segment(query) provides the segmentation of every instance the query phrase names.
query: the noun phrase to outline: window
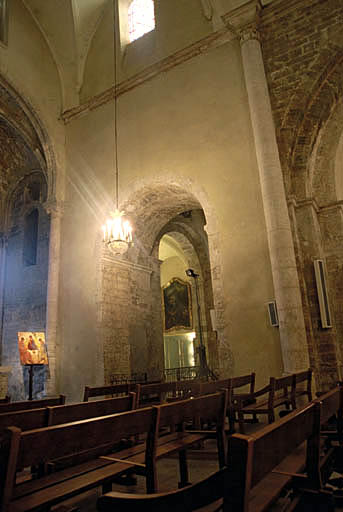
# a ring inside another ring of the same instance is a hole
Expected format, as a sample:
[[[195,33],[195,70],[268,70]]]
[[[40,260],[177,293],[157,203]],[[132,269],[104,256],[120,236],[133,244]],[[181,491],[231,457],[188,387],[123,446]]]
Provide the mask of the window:
[[[128,12],[129,38],[130,43],[141,37],[145,34],[155,29],[155,28],[154,0],[133,0],[130,5]]]
[[[7,37],[8,21],[7,4],[7,0],[0,0],[0,42],[4,44],[7,44]]]
[[[38,227],[39,213],[37,209],[35,209],[25,217],[24,230],[24,244],[23,251],[24,265],[27,266],[36,265],[37,255],[38,233]]]

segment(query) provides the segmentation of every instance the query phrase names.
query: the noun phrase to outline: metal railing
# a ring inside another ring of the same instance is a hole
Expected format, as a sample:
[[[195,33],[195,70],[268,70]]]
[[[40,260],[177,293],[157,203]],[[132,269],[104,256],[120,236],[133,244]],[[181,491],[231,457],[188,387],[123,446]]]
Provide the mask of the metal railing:
[[[136,383],[147,383],[148,379],[147,378],[147,374],[146,372],[144,373],[133,373],[129,375],[127,374],[114,374],[111,376],[110,381],[111,385],[117,384]]]
[[[186,367],[182,367],[166,369],[164,371],[164,380],[167,382],[179,381],[184,380],[193,380],[197,379],[208,380],[216,380],[219,378],[214,371],[207,367],[205,369],[200,366],[188,366]]]

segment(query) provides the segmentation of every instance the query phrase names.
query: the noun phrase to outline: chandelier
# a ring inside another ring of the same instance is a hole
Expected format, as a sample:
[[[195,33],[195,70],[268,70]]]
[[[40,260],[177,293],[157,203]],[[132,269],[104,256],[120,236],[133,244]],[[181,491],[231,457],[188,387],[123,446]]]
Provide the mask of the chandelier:
[[[117,255],[124,254],[132,243],[132,228],[128,220],[125,221],[124,212],[117,209],[113,212],[110,212],[111,218],[107,219],[106,223],[102,226],[103,232],[103,240],[112,253]]]
[[[114,151],[113,155],[115,180],[115,203],[116,207],[114,212],[110,212],[110,217],[102,227],[103,233],[103,241],[104,243],[114,255],[121,255],[125,253],[130,245],[132,245],[132,228],[129,221],[125,217],[125,213],[119,210],[119,176],[118,153],[118,146],[117,142],[118,138],[117,125],[117,69],[117,53],[116,32],[115,5],[113,0],[113,37],[114,59],[114,86],[113,90],[114,98]]]

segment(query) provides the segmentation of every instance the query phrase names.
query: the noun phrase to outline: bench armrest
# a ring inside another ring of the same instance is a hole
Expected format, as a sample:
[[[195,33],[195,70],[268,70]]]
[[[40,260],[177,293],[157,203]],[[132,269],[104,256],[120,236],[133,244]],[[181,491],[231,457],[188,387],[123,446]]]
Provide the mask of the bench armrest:
[[[243,402],[248,401],[246,400],[253,401],[258,397],[266,394],[270,392],[270,386],[268,383],[268,385],[257,391],[253,393],[246,393],[242,394],[242,396],[238,395],[234,396],[234,402],[236,405],[241,406]]]

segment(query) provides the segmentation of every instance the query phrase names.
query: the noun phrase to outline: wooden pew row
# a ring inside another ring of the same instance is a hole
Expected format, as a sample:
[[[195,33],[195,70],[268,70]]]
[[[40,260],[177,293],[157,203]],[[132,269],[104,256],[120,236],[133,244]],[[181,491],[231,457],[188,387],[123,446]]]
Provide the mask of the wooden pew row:
[[[6,428],[14,425],[24,431],[31,430],[64,423],[69,423],[85,419],[109,415],[126,411],[133,410],[136,408],[136,397],[135,393],[131,393],[127,396],[107,399],[90,402],[84,402],[73,404],[50,406],[42,408],[4,413],[0,413],[0,439]]]
[[[97,508],[100,512],[111,512],[125,510],[135,511],[163,512],[189,512],[212,504],[211,511],[221,506],[224,512],[266,512],[273,504],[273,511],[292,511],[297,504],[310,504],[308,510],[315,511],[318,504],[321,510],[332,510],[332,495],[323,489],[323,476],[329,457],[327,453],[322,456],[321,427],[334,414],[342,414],[343,400],[343,386],[327,393],[315,401],[268,426],[251,436],[236,434],[229,439],[228,456],[228,466],[204,480],[192,486],[180,490],[151,495],[128,494],[117,492],[111,492],[98,499]],[[283,503],[278,508],[277,499],[285,488],[294,489],[294,495],[288,504]]]
[[[10,397],[8,395],[5,397],[0,399],[0,404],[2,404],[9,403],[10,401]]]
[[[130,467],[145,474],[149,493],[155,491],[157,486],[156,463],[158,459],[178,452],[180,456],[181,485],[186,485],[188,481],[186,452],[187,448],[204,439],[206,435],[184,431],[184,424],[194,417],[200,416],[217,422],[219,455],[219,463],[223,466],[225,454],[223,450],[223,421],[226,405],[226,393],[219,393],[183,401],[97,418],[22,432],[17,427],[8,427],[3,445],[0,481],[4,482],[1,492],[2,512],[27,512],[49,507],[102,484],[106,492],[115,477],[125,473]],[[73,458],[73,465],[61,470],[21,484],[16,484],[16,474],[23,468],[33,466],[41,467],[62,457]],[[137,434],[146,436],[147,442],[109,454],[108,445]],[[158,437],[161,427],[175,425],[179,431]],[[92,458],[85,461],[85,454],[92,454]]]
[[[230,426],[230,433],[234,432],[234,424],[238,420],[240,432],[244,434],[244,423],[251,422],[257,422],[257,414],[267,414],[269,422],[275,421],[275,409],[283,404],[288,410],[291,406],[293,410],[296,408],[299,397],[306,395],[309,401],[312,399],[311,388],[312,371],[311,369],[277,379],[271,376],[269,384],[262,389],[255,391],[255,373],[216,381],[206,382],[192,380],[145,384],[125,384],[97,387],[85,387],[84,400],[88,400],[90,396],[114,395],[132,390],[137,393],[137,404],[141,407],[162,403],[215,392],[224,389],[228,389],[229,396],[228,411]],[[246,418],[246,414],[252,415],[252,419]],[[307,384],[305,389],[301,388],[303,383]],[[249,388],[242,392],[241,387]]]
[[[125,383],[121,384],[117,384],[105,386],[85,386],[83,401],[86,402],[91,398],[106,397],[110,396],[114,397],[123,395],[127,395],[131,392],[136,392],[136,384],[132,383]]]
[[[113,397],[122,395],[126,395],[130,392],[135,392],[137,395],[137,389],[138,383],[119,383],[121,384],[116,384],[100,386],[85,386],[84,392],[83,401],[89,401],[90,398],[96,398],[101,396],[104,397],[112,396]],[[155,382],[151,383],[146,383],[146,385],[153,384],[158,384],[161,382]]]
[[[25,410],[40,408],[49,406],[64,405],[66,397],[64,395],[60,395],[56,397],[51,397],[38,400],[33,400],[12,402],[4,403],[0,404],[0,414],[3,413],[14,412],[18,411]]]
[[[275,421],[275,409],[283,405],[288,411],[291,407],[294,411],[297,407],[299,398],[303,396],[307,397],[309,403],[312,399],[311,385],[312,377],[312,370],[308,370],[279,378],[270,377],[270,383],[263,388],[252,393],[241,396],[232,397],[230,404],[234,422],[237,414],[237,420],[239,424],[239,429],[241,433],[245,433],[244,424],[247,420],[245,414],[251,414],[256,422],[256,415],[267,415],[269,424]],[[301,387],[303,383],[307,384],[305,388]]]
[[[201,382],[197,380],[186,380],[182,381],[177,381],[151,384],[137,385],[137,393],[139,397],[139,405],[142,406],[151,405],[170,401],[186,399],[192,396],[198,396],[200,393]]]

